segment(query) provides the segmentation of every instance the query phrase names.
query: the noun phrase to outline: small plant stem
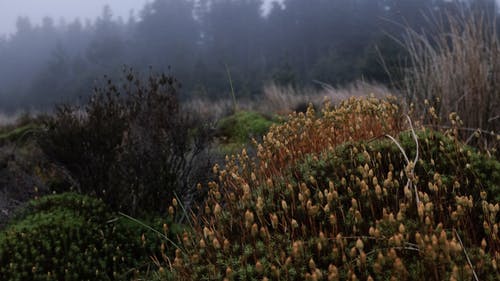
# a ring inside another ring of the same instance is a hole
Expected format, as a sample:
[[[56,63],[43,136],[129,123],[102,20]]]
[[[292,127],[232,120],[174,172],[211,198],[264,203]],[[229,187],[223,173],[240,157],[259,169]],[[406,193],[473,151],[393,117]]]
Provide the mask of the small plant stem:
[[[231,89],[231,93],[233,102],[233,109],[236,113],[237,108],[237,104],[235,96],[235,93],[232,80],[231,75],[229,68],[227,64],[225,64],[226,72],[228,76],[229,81]]]
[[[413,162],[413,165],[410,172],[408,172],[408,180],[407,185],[410,189],[413,187],[415,193],[416,203],[417,209],[418,207],[420,202],[418,194],[417,186],[413,184],[413,179],[414,169],[419,157],[419,148],[418,139],[417,137],[410,118],[408,115],[407,118],[409,122],[412,134],[413,137],[416,144],[416,156]],[[397,146],[399,148],[403,155],[407,164],[408,165],[412,164],[409,159],[405,151],[399,142],[393,137],[387,134],[386,133],[386,137],[390,138]]]
[[[457,237],[462,248],[466,258],[472,270],[474,278],[477,281],[479,281],[478,277],[475,271],[472,263],[464,246],[460,237],[460,236],[456,230],[455,228],[454,230],[455,234]]]
[[[406,116],[410,125],[411,130],[416,146],[416,155],[414,161],[414,165],[413,165],[411,173],[414,174],[415,165],[419,159],[419,146],[418,139],[412,124],[411,118],[408,115]],[[418,194],[418,192],[416,184],[415,183],[414,188],[416,199],[417,207],[417,209],[420,202]]]
[[[178,202],[183,212],[183,216],[182,216],[181,220],[185,218],[188,222],[191,228],[194,229],[193,225],[190,219],[189,218],[187,211],[184,205],[178,196],[176,192],[174,192],[174,195]]]
[[[118,212],[118,214],[140,225],[154,232],[165,239],[170,243],[176,248],[182,250],[182,248],[180,247],[173,241],[164,234],[148,225],[132,217],[121,212]]]

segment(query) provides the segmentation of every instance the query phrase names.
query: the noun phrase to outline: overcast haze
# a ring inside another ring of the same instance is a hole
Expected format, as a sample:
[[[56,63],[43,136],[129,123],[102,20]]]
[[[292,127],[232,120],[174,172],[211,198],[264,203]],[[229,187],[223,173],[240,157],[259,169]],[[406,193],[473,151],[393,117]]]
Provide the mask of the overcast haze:
[[[56,23],[63,18],[67,21],[71,21],[77,18],[84,19],[94,19],[101,13],[103,6],[108,5],[111,7],[114,17],[121,17],[126,20],[129,16],[131,9],[137,15],[146,3],[152,1],[144,0],[0,0],[0,36],[12,33],[16,31],[15,23],[18,16],[25,16],[29,17],[33,24],[39,24],[44,17],[48,16],[54,19]],[[270,2],[273,0],[265,0],[265,2]]]
[[[103,6],[108,5],[112,8],[113,14],[116,17],[120,16],[127,20],[130,10],[135,10],[136,13],[142,9],[147,0],[55,0],[0,0],[0,35],[3,35],[15,32],[15,25],[16,19],[20,16],[27,16],[35,24],[39,24],[42,18],[48,16],[52,18],[57,22],[62,18],[70,21],[76,18],[84,19],[88,18],[93,19],[101,13]]]
[[[475,0],[471,2],[464,0],[355,0],[281,0],[283,7],[274,9],[263,9],[262,3],[270,4],[273,0],[203,0],[202,5],[194,5],[194,0],[0,0],[0,112],[15,112],[23,109],[50,110],[55,103],[79,103],[92,94],[93,87],[105,76],[119,82],[124,65],[140,73],[147,73],[152,70],[171,74],[183,84],[180,100],[228,98],[234,92],[238,97],[251,99],[259,97],[267,85],[275,85],[298,88],[318,87],[326,83],[338,88],[360,80],[393,85],[401,78],[401,61],[405,61],[406,53],[397,42],[404,34],[406,26],[430,34],[438,32],[428,20],[441,17],[443,13],[455,14],[477,9],[471,16],[488,11],[492,20],[496,0]],[[130,10],[134,11],[136,21],[128,21]],[[228,72],[234,87],[228,88]],[[53,21],[42,21],[44,17],[50,17]],[[494,23],[500,31],[500,20]],[[106,5],[111,8],[103,14]],[[7,32],[13,36],[1,36]]]

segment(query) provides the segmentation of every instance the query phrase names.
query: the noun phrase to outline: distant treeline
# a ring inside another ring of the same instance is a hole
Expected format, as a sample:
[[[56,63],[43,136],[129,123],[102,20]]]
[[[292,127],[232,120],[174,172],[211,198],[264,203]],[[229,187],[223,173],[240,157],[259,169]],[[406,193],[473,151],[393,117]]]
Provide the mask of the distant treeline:
[[[457,4],[483,7],[480,11],[496,11],[495,0],[450,1],[444,0],[285,0],[274,4],[266,14],[262,9],[262,0],[155,0],[145,6],[138,15],[131,14],[128,19],[116,18],[109,7],[104,7],[101,16],[94,21],[55,22],[46,17],[40,25],[33,25],[28,18],[18,18],[17,32],[8,38],[0,38],[0,110],[11,110],[25,108],[46,108],[56,102],[75,102],[91,93],[94,81],[106,74],[110,77],[119,77],[123,65],[131,66],[138,71],[166,71],[178,78],[184,85],[181,98],[201,97],[210,98],[228,97],[230,77],[239,97],[252,97],[260,92],[263,84],[271,82],[278,84],[300,86],[314,86],[316,81],[339,85],[362,79],[388,83],[398,79],[397,75],[389,77],[386,70],[392,71],[404,63],[404,50],[397,42],[403,35],[406,26],[432,33],[431,22],[437,21],[444,12],[458,12]],[[385,62],[384,67],[379,63],[382,56]]]

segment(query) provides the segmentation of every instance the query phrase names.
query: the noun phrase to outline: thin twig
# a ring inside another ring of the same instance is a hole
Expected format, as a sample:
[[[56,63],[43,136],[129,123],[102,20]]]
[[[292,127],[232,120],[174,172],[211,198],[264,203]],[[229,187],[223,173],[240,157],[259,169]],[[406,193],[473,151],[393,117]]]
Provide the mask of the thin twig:
[[[414,162],[411,173],[413,177],[415,167],[419,157],[419,146],[418,139],[417,137],[411,121],[411,119],[408,115],[406,116],[410,125],[411,130],[416,146],[416,155],[414,161]],[[420,202],[418,194],[418,192],[416,184],[413,186],[414,188],[416,199],[417,207],[418,209],[419,202]]]
[[[396,139],[390,135],[386,134],[385,136],[389,138],[395,143],[402,153],[405,159],[407,164],[409,164],[409,160],[406,154],[406,153],[402,147]]]
[[[457,237],[465,255],[470,267],[471,267],[474,277],[475,280],[478,281],[479,281],[478,277],[475,271],[471,261],[466,250],[458,233],[455,228],[454,230],[455,234]]]
[[[415,194],[417,207],[417,209],[420,202],[418,194],[418,190],[416,185],[413,185],[413,181],[412,180],[414,172],[414,169],[419,157],[419,148],[418,139],[412,124],[411,119],[407,114],[407,118],[409,122],[412,134],[413,137],[416,144],[416,155],[414,160],[412,164],[412,161],[411,163],[404,149],[398,141],[393,137],[388,134],[384,135],[389,138],[395,143],[402,153],[406,161],[406,164],[409,165],[413,164],[409,173],[411,173],[411,178],[408,174],[408,181],[406,185],[409,189],[413,187]]]

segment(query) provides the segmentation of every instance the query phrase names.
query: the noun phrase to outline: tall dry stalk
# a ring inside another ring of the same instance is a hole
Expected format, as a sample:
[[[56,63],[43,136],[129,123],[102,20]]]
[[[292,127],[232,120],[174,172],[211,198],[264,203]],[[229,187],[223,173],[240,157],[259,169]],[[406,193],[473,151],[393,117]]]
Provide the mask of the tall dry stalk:
[[[405,78],[402,87],[409,100],[415,102],[418,111],[424,112],[424,101],[428,100],[435,107],[437,115],[446,121],[450,113],[455,112],[459,114],[463,122],[463,127],[471,129],[479,129],[483,132],[493,132],[493,135],[498,135],[500,128],[500,44],[496,27],[496,19],[489,17],[485,13],[469,11],[464,8],[455,13],[448,13],[433,22],[437,30],[432,35],[420,33],[412,29],[407,29],[405,39],[403,43],[409,54],[409,66],[405,71]]]

